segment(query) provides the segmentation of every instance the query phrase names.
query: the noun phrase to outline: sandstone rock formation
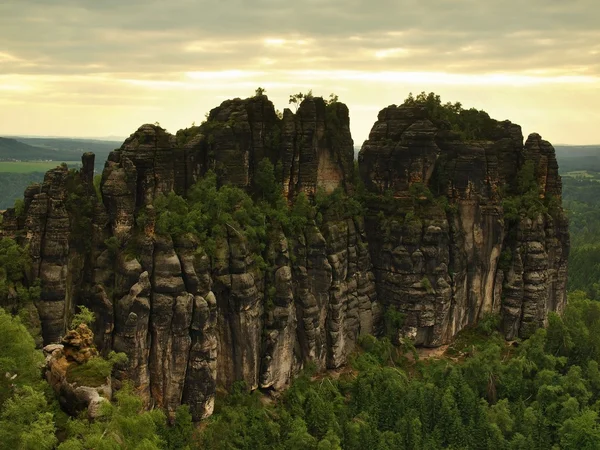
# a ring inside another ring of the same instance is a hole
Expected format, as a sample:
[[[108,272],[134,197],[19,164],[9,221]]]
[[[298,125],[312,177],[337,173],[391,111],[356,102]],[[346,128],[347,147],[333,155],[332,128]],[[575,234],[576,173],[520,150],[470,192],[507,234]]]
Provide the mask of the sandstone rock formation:
[[[449,342],[458,331],[489,313],[501,314],[507,339],[527,336],[545,323],[549,311],[561,311],[566,301],[566,273],[569,242],[566,216],[560,207],[561,183],[553,147],[536,134],[530,135],[524,145],[520,127],[509,122],[497,122],[483,116],[484,128],[476,140],[465,141],[442,121],[435,123],[424,106],[390,106],[381,112],[359,154],[359,164],[363,182],[376,197],[366,221],[379,298],[407,315],[403,333],[415,339],[417,345],[436,346]],[[507,198],[518,196],[519,172],[529,164],[534,171],[540,202],[550,204],[548,208],[508,220],[505,209]],[[425,185],[439,195],[442,202],[424,197],[419,191]]]
[[[265,157],[271,160],[284,195],[291,204],[301,192],[312,198],[320,188],[329,194],[339,188],[351,193],[355,189],[353,148],[347,106],[308,97],[295,114],[286,109],[280,117],[265,95],[243,100],[229,100],[212,110],[204,124],[171,135],[154,124],[142,126],[107,158],[98,194],[93,189],[93,155],[85,154],[80,172],[61,167],[48,172],[42,185],[29,188],[25,194],[25,213],[18,218],[12,209],[5,213],[2,233],[28,245],[34,263],[28,280],[42,279],[42,297],[37,303],[45,344],[56,342],[63,333],[76,305],[85,305],[96,313],[95,344],[104,354],[111,350],[127,353],[128,365],[116,371],[116,379],[131,379],[146,403],[164,408],[172,416],[180,402],[189,404],[195,420],[212,414],[217,387],[243,380],[249,388],[281,389],[310,361],[321,371],[345,364],[360,335],[379,333],[385,308],[395,307],[407,316],[402,332],[420,345],[436,346],[450,341],[457,332],[489,312],[501,313],[506,337],[525,336],[544,322],[548,311],[560,311],[564,305],[568,238],[565,216],[559,206],[533,216],[505,219],[503,199],[517,186],[516,171],[532,160],[542,195],[560,200],[561,187],[552,146],[533,134],[524,146],[520,128],[508,122],[493,122],[482,139],[466,141],[443,124],[431,120],[423,107],[392,106],[382,111],[359,155],[360,172],[369,197],[366,216],[325,217],[323,221],[311,221],[295,236],[280,229],[270,230],[261,255],[270,270],[261,270],[248,243],[232,228],[218,241],[212,258],[202,251],[203,241],[189,234],[175,239],[156,232],[155,198],[171,192],[184,196],[209,169],[216,173],[220,184],[230,184],[252,192],[258,165]]]
[[[111,377],[92,384],[83,383],[71,374],[72,369],[87,363],[92,357],[98,357],[98,353],[93,344],[93,333],[86,325],[82,324],[76,329],[69,331],[62,340],[62,344],[50,344],[44,347],[44,352],[46,356],[46,379],[56,393],[62,408],[74,415],[82,409],[87,409],[88,416],[91,420],[99,416],[102,403],[110,401],[112,397]]]

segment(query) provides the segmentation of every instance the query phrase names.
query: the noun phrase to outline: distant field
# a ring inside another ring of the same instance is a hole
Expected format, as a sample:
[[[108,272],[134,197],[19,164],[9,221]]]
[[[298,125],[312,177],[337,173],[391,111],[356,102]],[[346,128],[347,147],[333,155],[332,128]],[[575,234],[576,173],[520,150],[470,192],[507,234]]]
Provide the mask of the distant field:
[[[577,170],[573,171],[570,171],[563,174],[563,176],[578,178],[595,178],[597,174],[590,173],[589,171],[585,170]]]
[[[62,163],[58,161],[23,161],[19,162],[0,162],[0,173],[22,173],[45,172],[60,165]],[[81,164],[79,161],[64,161],[70,166],[77,166]]]

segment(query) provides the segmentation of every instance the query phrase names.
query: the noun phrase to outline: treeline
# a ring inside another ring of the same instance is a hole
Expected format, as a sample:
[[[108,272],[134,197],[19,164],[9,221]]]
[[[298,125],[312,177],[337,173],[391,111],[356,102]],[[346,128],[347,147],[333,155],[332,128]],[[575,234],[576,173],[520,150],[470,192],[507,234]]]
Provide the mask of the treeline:
[[[44,173],[40,172],[22,173],[18,173],[0,172],[0,192],[2,192],[2,196],[0,198],[0,210],[6,209],[12,207],[17,199],[21,199],[26,188],[33,183],[41,183],[44,178]]]

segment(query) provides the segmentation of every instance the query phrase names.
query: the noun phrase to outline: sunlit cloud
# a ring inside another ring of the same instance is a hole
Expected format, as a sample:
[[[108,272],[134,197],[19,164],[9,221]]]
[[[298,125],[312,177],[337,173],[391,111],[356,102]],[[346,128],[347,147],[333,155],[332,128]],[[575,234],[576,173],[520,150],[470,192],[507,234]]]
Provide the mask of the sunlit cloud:
[[[391,48],[387,49],[377,50],[374,54],[376,58],[380,59],[393,57],[404,56],[408,56],[409,52],[409,51],[403,48]]]
[[[293,72],[293,76],[305,80],[315,79],[352,80],[386,83],[430,84],[437,85],[473,85],[492,86],[496,85],[519,86],[550,84],[567,84],[600,83],[600,78],[591,76],[539,76],[512,74],[484,74],[480,75],[458,74],[439,72],[393,72],[389,71],[379,72],[337,71],[321,71],[308,70]]]
[[[236,47],[243,43],[239,41],[227,41],[205,40],[195,41],[187,43],[183,46],[184,52],[193,53],[229,53],[234,52]]]
[[[257,77],[265,74],[265,72],[254,71],[230,70],[226,70],[222,71],[200,71],[186,72],[185,76],[191,79],[200,80],[221,80],[225,79],[230,80]]]
[[[0,52],[0,63],[11,62],[16,62],[20,61],[20,59],[8,53]]]
[[[0,91],[28,91],[32,89],[30,86],[19,84],[10,84],[6,83],[6,84],[0,82]]]
[[[273,46],[278,47],[282,46],[286,43],[286,39],[276,38],[267,38],[263,41],[265,46]]]

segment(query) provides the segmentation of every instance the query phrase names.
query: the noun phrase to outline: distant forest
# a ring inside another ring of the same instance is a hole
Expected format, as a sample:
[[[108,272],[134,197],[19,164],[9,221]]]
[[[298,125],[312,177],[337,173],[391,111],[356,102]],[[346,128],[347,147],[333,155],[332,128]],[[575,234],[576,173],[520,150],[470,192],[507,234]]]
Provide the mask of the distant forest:
[[[110,152],[121,145],[121,142],[79,139],[53,138],[10,138],[0,137],[0,206],[0,210],[13,206],[15,200],[22,197],[24,189],[31,183],[42,181],[47,170],[65,161],[70,165],[75,166],[80,162],[82,153],[91,152],[96,153],[95,168],[97,172],[101,171]]]
[[[585,292],[589,298],[600,300],[600,285],[597,280],[600,280],[600,146],[589,146],[579,147],[557,146],[556,150],[563,184],[563,205],[566,210],[570,221],[571,251],[569,262],[569,291],[581,290]]]

